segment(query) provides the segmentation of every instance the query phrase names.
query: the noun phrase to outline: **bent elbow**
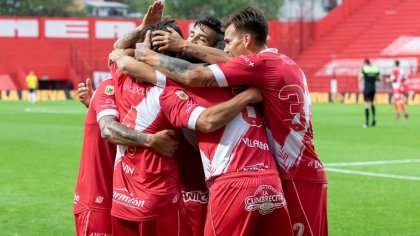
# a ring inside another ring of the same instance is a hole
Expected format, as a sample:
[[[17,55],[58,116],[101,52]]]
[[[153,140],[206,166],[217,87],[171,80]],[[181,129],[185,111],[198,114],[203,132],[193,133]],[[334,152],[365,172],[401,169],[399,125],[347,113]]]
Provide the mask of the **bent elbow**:
[[[197,123],[197,129],[202,132],[205,133],[210,133],[215,131],[221,127],[216,126],[218,125],[217,124],[209,120],[205,120]]]
[[[183,76],[182,81],[186,82],[184,84],[190,87],[201,87],[200,84],[199,80],[200,78],[200,73],[198,71],[194,70],[190,71],[189,71]]]
[[[109,126],[106,126],[102,128],[101,131],[101,137],[104,139],[109,141],[110,137],[111,137],[111,133],[109,128],[107,127]]]

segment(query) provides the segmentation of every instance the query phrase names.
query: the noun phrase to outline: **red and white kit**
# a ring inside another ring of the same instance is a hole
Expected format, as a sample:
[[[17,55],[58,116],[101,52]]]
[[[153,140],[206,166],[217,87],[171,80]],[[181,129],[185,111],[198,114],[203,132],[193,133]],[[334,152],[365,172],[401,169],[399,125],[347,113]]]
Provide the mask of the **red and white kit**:
[[[252,106],[248,106],[230,122],[225,127],[211,133],[197,132],[199,146],[204,170],[207,181],[211,183],[209,204],[205,230],[205,235],[292,235],[292,229],[276,165],[269,148],[265,130],[257,110]],[[186,88],[179,85],[168,85],[161,97],[161,108],[170,121],[177,127],[195,129],[197,120],[206,107],[210,107],[233,97],[234,95],[231,89],[210,88]]]
[[[74,210],[77,235],[89,235],[93,233],[104,235],[111,235],[111,217],[110,213],[112,200],[112,175],[116,150],[116,146],[103,139],[97,121],[104,116],[112,115],[118,118],[119,116],[115,105],[114,88],[112,79],[107,79],[100,84],[92,98],[85,120],[84,129],[84,135],[82,151],[79,170],[74,197]]]
[[[311,120],[311,101],[304,73],[293,60],[284,55],[278,54],[277,49],[269,48],[256,55],[241,55],[226,63],[209,66],[213,73],[220,87],[243,85],[251,85],[259,88],[263,96],[264,114],[271,148],[279,166],[285,194],[294,227],[303,225],[303,235],[327,235],[327,231],[320,232],[327,228],[326,189],[327,178],[324,168],[315,151],[313,141],[313,134]],[[316,184],[320,190],[315,192],[321,194],[322,199],[313,192],[306,192],[303,183]],[[319,202],[313,202],[313,199],[319,199]],[[299,217],[293,214],[299,211]],[[299,188],[295,183],[300,181]],[[312,211],[316,215],[309,215]],[[317,217],[320,213],[324,217]],[[321,222],[320,218],[325,220]],[[295,202],[300,204],[292,204]]]
[[[185,208],[182,203],[177,166],[175,158],[161,157],[148,148],[138,147],[130,147],[118,145],[114,175],[112,214],[117,219],[113,219],[113,232],[117,235],[185,235],[184,228],[187,229]],[[163,89],[146,83],[137,83],[132,79],[120,72],[114,62],[110,67],[116,90],[115,94],[119,113],[121,118],[121,123],[132,129],[147,133],[153,133],[174,127],[162,116],[159,101],[159,96]]]
[[[404,76],[404,72],[403,70],[398,68],[394,68],[391,74],[393,79],[391,84],[393,89],[393,91],[392,93],[394,101],[399,101],[403,100],[403,96],[404,88],[403,84]]]

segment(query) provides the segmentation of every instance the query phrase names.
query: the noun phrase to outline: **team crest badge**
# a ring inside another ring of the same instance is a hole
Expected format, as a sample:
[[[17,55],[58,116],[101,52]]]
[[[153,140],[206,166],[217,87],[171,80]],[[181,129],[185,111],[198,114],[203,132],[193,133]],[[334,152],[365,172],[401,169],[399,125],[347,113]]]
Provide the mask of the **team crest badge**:
[[[110,85],[107,85],[104,92],[106,95],[110,95],[109,96],[114,94],[115,93],[114,86]]]
[[[176,91],[176,95],[183,100],[184,100],[188,99],[188,95],[183,91]]]

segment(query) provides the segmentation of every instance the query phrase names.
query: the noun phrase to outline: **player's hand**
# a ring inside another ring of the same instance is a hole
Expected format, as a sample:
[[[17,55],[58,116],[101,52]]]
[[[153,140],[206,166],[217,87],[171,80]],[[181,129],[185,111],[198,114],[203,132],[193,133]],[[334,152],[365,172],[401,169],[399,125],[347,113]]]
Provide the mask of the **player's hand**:
[[[149,147],[155,152],[160,155],[164,156],[169,157],[173,156],[178,147],[179,142],[175,139],[175,131],[173,130],[164,130],[158,132],[154,134],[151,134],[147,146]]]
[[[78,84],[78,95],[79,101],[85,105],[87,107],[89,107],[90,101],[92,97],[93,93],[93,87],[92,82],[90,78],[86,78],[86,83],[83,82]]]
[[[254,87],[250,87],[248,88],[241,93],[245,93],[245,95],[246,95],[250,104],[254,104],[263,101],[263,98],[261,93],[259,89]]]
[[[124,49],[117,49],[113,50],[110,54],[109,52],[109,60],[112,61],[116,62],[117,60],[126,55],[124,51]]]
[[[136,44],[136,48],[134,52],[134,55],[137,60],[142,61],[143,61],[143,57],[145,56],[146,52],[151,51],[150,49],[151,45],[150,40],[150,35],[151,33],[149,29],[146,34],[145,41],[142,43],[138,43]]]
[[[163,3],[159,0],[156,0],[150,5],[145,15],[141,24],[142,27],[158,22],[162,19],[164,7]]]
[[[185,42],[183,38],[172,28],[168,27],[169,32],[164,31],[160,30],[157,30],[153,32],[152,43],[153,48],[158,47],[158,51],[165,51],[182,52],[183,50],[184,42]]]

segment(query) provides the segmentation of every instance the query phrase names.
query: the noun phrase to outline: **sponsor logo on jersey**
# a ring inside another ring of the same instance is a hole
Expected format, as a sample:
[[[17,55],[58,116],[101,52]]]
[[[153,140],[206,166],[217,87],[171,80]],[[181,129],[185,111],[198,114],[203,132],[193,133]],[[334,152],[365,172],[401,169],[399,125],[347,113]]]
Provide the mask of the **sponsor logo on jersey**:
[[[92,232],[88,235],[91,236],[112,236],[112,234],[106,233]]]
[[[135,168],[123,163],[122,162],[123,171],[128,174],[133,175],[135,170]]]
[[[312,167],[316,169],[320,169],[318,168],[322,169],[324,168],[323,164],[319,161],[317,160],[314,160],[310,161],[308,164],[307,163],[308,167]]]
[[[188,101],[187,102],[185,112],[188,113],[194,108],[197,106],[197,103],[192,100]]]
[[[255,171],[261,171],[268,170],[268,166],[263,163],[259,163],[257,164],[246,166],[240,171],[248,172]]]
[[[183,91],[176,91],[175,94],[180,98],[183,100],[184,100],[188,99],[188,95]]]
[[[113,195],[113,201],[122,205],[137,209],[144,206],[145,202],[144,200],[141,200],[135,197],[134,196],[133,194],[129,193],[128,192],[126,189],[120,189],[114,188]],[[116,191],[123,191],[123,193],[119,192]]]
[[[144,88],[140,87],[134,87],[127,84],[124,84],[123,89],[123,91],[127,91],[127,92],[140,95],[144,95]]]
[[[199,203],[204,204],[208,203],[209,194],[206,190],[206,192],[198,191],[182,191],[183,201],[186,202],[195,202]]]
[[[248,63],[249,68],[250,67],[254,67],[254,62],[251,61],[247,56],[243,55],[239,56],[247,63]]]
[[[97,196],[95,200],[95,203],[100,204],[103,202],[104,198],[105,197],[99,196]]]
[[[109,96],[114,94],[115,92],[114,86],[110,85],[107,85],[105,89],[104,93]]]
[[[245,202],[245,211],[254,211],[258,210],[260,214],[265,215],[274,211],[275,209],[280,208],[286,205],[285,199],[282,193],[278,191],[273,187],[269,185],[261,185],[255,191],[254,195],[246,197]]]
[[[116,108],[116,106],[114,100],[110,99],[106,99],[105,104],[101,105],[101,108],[109,107]]]
[[[246,145],[251,148],[258,148],[264,150],[269,150],[269,148],[268,143],[263,142],[259,140],[252,140],[248,138],[241,138],[242,142]]]

